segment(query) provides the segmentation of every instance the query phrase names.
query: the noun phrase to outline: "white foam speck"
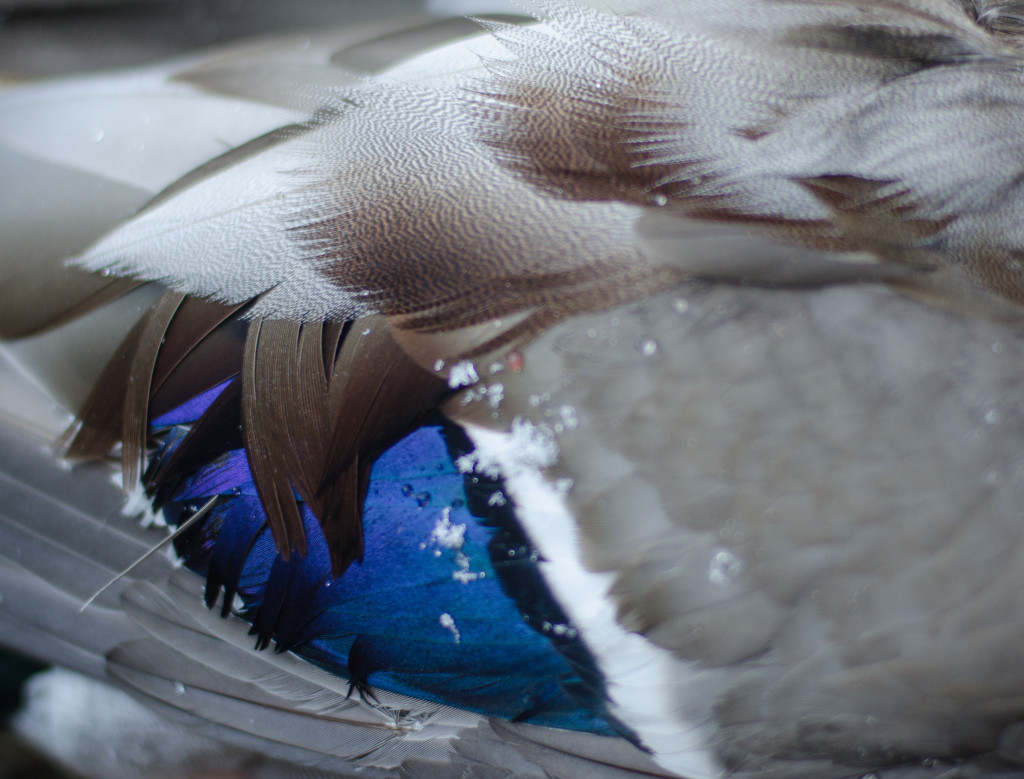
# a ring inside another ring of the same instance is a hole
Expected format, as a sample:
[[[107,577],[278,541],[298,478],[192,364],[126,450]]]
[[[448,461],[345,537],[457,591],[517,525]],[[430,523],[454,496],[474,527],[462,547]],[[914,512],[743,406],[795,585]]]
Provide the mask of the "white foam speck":
[[[450,371],[448,381],[448,386],[453,389],[474,384],[480,380],[475,365],[470,361],[464,360],[453,365]]]
[[[157,526],[166,528],[166,523],[162,511],[154,512],[150,500],[146,494],[141,482],[137,482],[130,490],[125,490],[125,500],[121,508],[121,513],[128,517],[137,518],[143,527]],[[122,488],[122,475],[119,471],[111,475],[111,480],[118,488]]]
[[[450,519],[450,509],[445,508],[436,523],[431,534],[430,540],[438,546],[447,549],[459,549],[463,546],[466,529],[466,524],[453,524]]]
[[[450,631],[453,635],[455,643],[458,644],[461,642],[461,636],[454,619],[449,613],[445,612],[440,615],[439,620],[440,625]]]
[[[461,552],[457,554],[455,562],[458,568],[452,574],[452,579],[465,585],[480,578],[484,577],[483,572],[475,572],[470,570],[471,562],[469,557]]]
[[[544,468],[554,464],[557,459],[558,450],[553,431],[548,425],[536,424],[517,416],[513,421],[510,434],[497,434],[500,438],[493,439],[487,447],[479,446],[472,452],[459,458],[456,462],[457,469],[464,473],[476,471],[490,478],[496,478],[502,475],[501,463],[514,461],[533,468]]]

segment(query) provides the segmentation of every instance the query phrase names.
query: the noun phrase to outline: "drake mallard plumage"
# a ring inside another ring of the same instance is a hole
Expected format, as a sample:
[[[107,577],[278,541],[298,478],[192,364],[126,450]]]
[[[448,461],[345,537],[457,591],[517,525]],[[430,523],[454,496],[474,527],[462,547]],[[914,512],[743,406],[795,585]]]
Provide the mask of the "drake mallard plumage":
[[[945,0],[616,2],[598,6],[539,2],[538,17],[383,21],[374,26],[230,48],[138,71],[9,88],[0,98],[4,282],[0,293],[4,442],[0,625],[7,645],[108,681],[227,740],[287,761],[371,775],[581,775],[921,777],[1020,773],[1022,528],[1021,251],[1021,17],[1015,4]],[[165,533],[113,515],[120,496],[106,482],[115,457],[125,491],[175,530],[174,550],[190,571],[155,556],[79,607]],[[97,461],[67,471],[34,444],[41,436],[71,461]]]

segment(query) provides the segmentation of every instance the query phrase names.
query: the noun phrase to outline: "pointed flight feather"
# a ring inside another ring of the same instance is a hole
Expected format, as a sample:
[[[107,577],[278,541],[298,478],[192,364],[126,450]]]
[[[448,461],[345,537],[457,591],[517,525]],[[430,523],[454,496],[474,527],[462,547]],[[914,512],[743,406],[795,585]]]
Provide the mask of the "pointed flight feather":
[[[154,460],[152,468],[145,473],[144,482],[147,492],[153,499],[154,509],[160,509],[183,481],[226,452],[243,446],[240,430],[241,426],[241,382],[237,380],[227,386],[193,425],[184,438],[169,456],[161,460]]]
[[[136,475],[144,447],[150,380],[154,363],[167,323],[183,297],[176,293],[164,293],[137,322],[113,355],[79,413],[77,421],[65,435],[64,456],[72,461],[103,458],[122,440],[125,450],[123,465],[126,478],[129,473],[129,458],[138,461],[132,470]],[[126,479],[124,483],[126,487],[134,482]]]
[[[145,473],[145,487],[158,506],[188,477],[232,446],[244,446],[254,480],[276,542],[286,559],[293,550],[305,554],[305,539],[295,493],[308,503],[324,526],[336,575],[362,554],[362,502],[372,461],[434,408],[447,389],[444,382],[419,368],[395,343],[382,319],[362,320],[353,325],[254,320],[243,343],[236,338],[238,306],[226,306],[167,294],[143,317],[115,355],[83,412],[81,429],[67,451],[70,458],[104,457],[120,438],[126,485],[137,480],[149,422],[157,411],[149,397],[161,396],[161,408],[190,388],[203,391],[241,371],[241,380],[231,383],[198,420],[172,453]]]
[[[325,353],[324,330],[322,323],[311,323],[301,327],[298,334],[295,370],[290,372],[290,390],[295,393],[295,404],[289,407],[289,430],[295,455],[295,470],[296,488],[313,507],[316,513],[318,508],[316,501],[319,471],[322,467],[323,454],[321,441],[329,424],[327,413],[329,373],[324,361]],[[316,463],[311,468],[306,465]]]
[[[72,461],[99,459],[110,453],[120,439],[125,400],[134,354],[146,324],[148,313],[133,326],[107,364],[79,412],[75,421],[64,435],[60,447],[65,458]]]
[[[123,411],[121,436],[123,481],[124,489],[129,490],[135,485],[141,472],[147,435],[150,388],[154,370],[160,350],[169,326],[184,299],[184,294],[168,292],[160,298],[153,307],[142,328],[129,371]]]
[[[154,368],[150,393],[152,397],[163,388],[165,384],[180,368],[185,360],[196,352],[200,344],[225,322],[243,307],[242,305],[228,306],[196,298],[188,298],[182,302],[181,306],[174,316],[173,326],[168,329],[166,337],[160,348],[158,358]],[[219,376],[212,381],[208,380],[205,389],[220,383],[224,377]]]
[[[248,323],[235,314],[213,330],[184,355],[174,370],[151,391],[150,418],[155,419],[175,409],[193,398],[233,377],[237,376],[241,369],[245,338]]]
[[[435,407],[447,389],[444,383],[416,366],[393,341],[382,319],[358,320],[348,328],[281,321],[256,321],[250,327],[242,380],[242,410],[243,432],[252,474],[276,542],[286,561],[291,551],[305,552],[305,539],[293,491],[309,504],[322,524],[329,545],[334,573],[338,575],[362,553],[362,502],[370,468],[375,457]]]
[[[354,322],[339,350],[333,366],[327,403],[330,434],[315,488],[314,508],[321,522],[331,555],[333,571],[337,576],[352,560],[361,558],[362,548],[361,508],[373,462],[385,449],[395,443],[434,409],[448,390],[446,383],[419,367],[397,344],[383,318],[373,317]]]
[[[242,373],[242,414],[243,436],[253,478],[280,553],[284,560],[289,560],[292,553],[305,554],[306,544],[301,518],[290,477],[294,460],[293,445],[289,437],[286,403],[294,403],[298,400],[290,396],[290,374],[296,363],[295,356],[301,324],[285,321],[267,321],[256,319],[250,324],[245,346]]]

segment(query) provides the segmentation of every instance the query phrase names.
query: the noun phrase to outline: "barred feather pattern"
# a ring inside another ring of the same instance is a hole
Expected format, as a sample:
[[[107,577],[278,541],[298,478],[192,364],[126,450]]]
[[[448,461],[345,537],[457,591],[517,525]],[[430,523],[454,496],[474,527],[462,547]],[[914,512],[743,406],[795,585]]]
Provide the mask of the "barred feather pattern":
[[[1016,770],[1017,700],[1009,694],[990,712],[984,695],[963,694],[984,711],[965,721],[921,710],[923,696],[905,695],[891,704],[901,728],[862,729],[876,714],[851,679],[888,680],[891,666],[858,656],[861,644],[805,605],[821,573],[813,559],[790,589],[735,585],[724,608],[692,629],[693,615],[722,604],[691,583],[707,549],[699,512],[665,512],[690,501],[661,462],[629,470],[637,451],[665,437],[663,461],[719,475],[737,463],[729,490],[761,474],[728,439],[713,469],[636,409],[655,405],[662,387],[698,382],[694,397],[744,387],[743,360],[722,368],[672,328],[672,350],[637,332],[638,357],[614,333],[671,321],[666,295],[683,288],[700,303],[695,339],[720,337],[723,318],[765,337],[756,313],[806,336],[800,307],[855,299],[882,318],[948,328],[970,344],[990,344],[1020,322],[1024,293],[1020,118],[1024,102],[1020,5],[962,0],[704,0],[613,2],[611,10],[545,0],[532,23],[491,18],[467,44],[465,25],[417,33],[425,49],[369,68],[367,80],[342,70],[373,48],[365,39],[302,69],[302,90],[240,82],[230,63],[176,72],[180,86],[272,105],[274,121],[160,190],[135,215],[77,254],[67,277],[61,262],[48,260],[39,290],[18,266],[0,333],[21,336],[59,326],[148,280],[167,287],[117,348],[66,438],[69,459],[103,459],[119,447],[124,485],[142,482],[153,505],[181,527],[210,498],[211,515],[176,539],[179,553],[206,578],[205,605],[248,621],[258,649],[290,650],[344,674],[350,692],[379,713],[376,689],[505,718],[604,736],[651,751],[677,737],[684,746],[655,755],[673,770],[773,775],[844,776],[862,761],[890,765],[979,756],[981,770]],[[554,430],[552,393],[598,410],[585,438],[567,437],[570,459],[538,458],[528,479],[508,488],[518,512],[566,510],[577,524],[579,569],[597,575],[616,604],[613,627],[657,653],[659,717],[618,699],[603,643],[580,635],[588,614],[541,580],[553,567],[531,530],[489,500],[506,487],[493,480],[477,495],[487,456],[464,484],[456,464],[470,447],[443,414],[485,441],[527,429]],[[452,493],[434,526],[423,525],[421,493],[399,489],[402,507],[373,512],[404,458],[435,462]],[[153,668],[171,655],[140,642],[111,652],[108,672],[160,699]],[[485,573],[502,584],[453,601],[465,611],[421,608],[420,593]],[[769,424],[789,377],[779,368],[752,391],[749,429]],[[619,452],[616,414],[624,408],[650,426]],[[166,599],[135,588],[126,608],[147,624]],[[450,534],[459,502],[471,502],[466,551]],[[32,302],[73,286],[82,269],[99,273],[61,304]],[[402,547],[393,539],[407,510],[424,546]],[[718,428],[674,395],[678,415],[695,429]],[[428,547],[452,570],[402,565]],[[828,722],[825,706],[853,705],[864,720]],[[850,407],[887,389],[852,382]],[[834,455],[830,435],[800,425],[792,438],[807,435]],[[464,358],[510,378],[489,385]],[[721,627],[753,602],[743,633]],[[762,304],[749,287],[793,288]],[[965,316],[912,307],[894,291]],[[402,593],[396,582],[413,569],[429,571]],[[588,381],[592,365],[613,366],[614,376]],[[188,651],[205,656],[207,639],[188,636]],[[676,362],[637,368],[655,354]],[[581,332],[604,348],[578,348]],[[801,699],[798,681],[822,696]],[[807,367],[787,352],[777,363]],[[907,769],[926,776],[936,764]]]

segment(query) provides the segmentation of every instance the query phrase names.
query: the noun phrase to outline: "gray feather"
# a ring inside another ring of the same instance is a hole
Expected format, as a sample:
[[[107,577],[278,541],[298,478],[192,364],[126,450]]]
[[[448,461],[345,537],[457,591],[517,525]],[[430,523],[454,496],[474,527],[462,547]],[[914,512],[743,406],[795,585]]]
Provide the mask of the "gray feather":
[[[711,670],[721,752],[741,770],[753,764],[789,777],[797,765],[772,768],[774,759],[830,754],[848,768],[817,766],[810,776],[843,776],[857,762],[913,754],[940,756],[996,749],[1024,696],[1014,653],[1016,594],[1022,585],[1020,517],[1023,427],[1017,329],[933,311],[888,292],[857,287],[810,293],[694,285],[679,287],[639,305],[558,325],[523,351],[523,372],[496,375],[504,394],[497,413],[484,399],[450,407],[467,422],[501,428],[517,419],[550,428],[570,407],[577,421],[556,436],[560,454],[545,478],[572,480],[567,499],[579,521],[582,560],[592,570],[611,572],[620,621],[681,658]]]
[[[253,308],[250,315],[312,322],[384,313],[403,348],[431,369],[479,355],[482,380],[445,407],[477,439],[476,468],[500,471],[537,541],[564,514],[573,525],[539,567],[599,584],[562,601],[609,628],[584,636],[608,682],[608,703],[660,763],[687,774],[840,779],[870,769],[886,779],[1021,774],[1024,683],[1020,662],[1024,481],[1021,313],[1024,297],[1020,122],[1024,81],[1017,4],[936,0],[544,2],[530,24],[385,22],[370,29],[218,51],[132,74],[11,89],[0,104],[0,164],[25,185],[0,189],[0,221],[13,282],[0,291],[0,332],[13,336],[55,327],[132,285],[82,273],[97,270]],[[81,322],[97,326],[72,340],[63,329],[2,351],[0,425],[0,625],[7,643],[117,684],[164,712],[247,749],[327,770],[341,761],[370,775],[575,776],[664,775],[664,769],[626,741],[509,724],[382,692],[378,704],[349,698],[347,684],[292,656],[256,654],[243,621],[206,612],[195,576],[158,557],[130,574],[82,615],[76,608],[160,536],[120,517],[104,468],[61,471],[43,449],[94,378],[99,354],[130,327],[147,289]]]

